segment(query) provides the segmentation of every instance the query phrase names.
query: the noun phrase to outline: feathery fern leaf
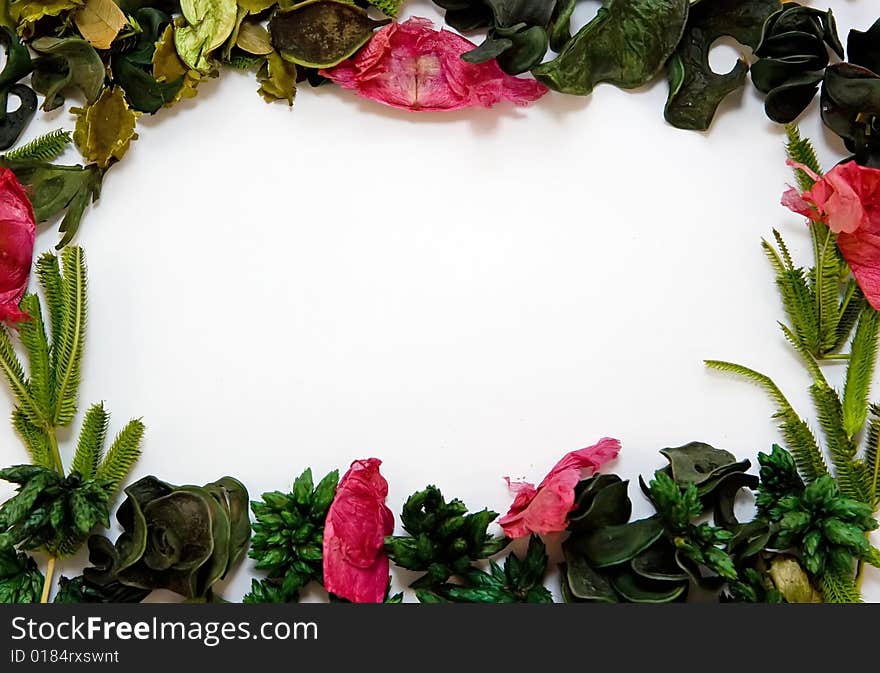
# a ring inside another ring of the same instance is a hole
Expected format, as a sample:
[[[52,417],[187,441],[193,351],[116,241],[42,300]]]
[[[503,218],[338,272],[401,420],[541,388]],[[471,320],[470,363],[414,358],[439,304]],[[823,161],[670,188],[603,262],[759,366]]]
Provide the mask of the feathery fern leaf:
[[[13,427],[24,443],[31,457],[33,464],[50,469],[54,468],[50,441],[44,430],[31,424],[19,407],[12,412],[12,423]]]
[[[821,579],[823,596],[826,603],[839,603],[846,604],[863,602],[857,587],[851,578],[840,574],[830,573],[825,573]]]
[[[787,124],[785,128],[788,141],[786,147],[787,155],[791,161],[805,165],[817,174],[821,175],[822,171],[811,141],[801,137],[798,126],[794,124]],[[815,181],[805,171],[795,168],[795,176],[801,190],[805,191],[811,188]]]
[[[850,278],[847,282],[843,297],[838,311],[839,317],[837,328],[836,342],[830,352],[837,352],[842,348],[848,339],[862,311],[867,304],[863,294],[854,279]]]
[[[867,490],[872,498],[870,504],[875,507],[880,503],[880,467],[880,452],[877,447],[880,443],[880,407],[872,404],[870,408],[871,418],[868,425],[864,462],[867,476]]]
[[[77,246],[69,246],[61,252],[63,271],[61,287],[62,291],[63,313],[60,333],[56,334],[57,364],[56,377],[56,403],[53,421],[56,426],[66,426],[71,422],[76,412],[77,394],[80,381],[81,367],[86,325],[87,309],[86,284],[86,268],[83,250]]]
[[[816,303],[817,323],[819,330],[817,347],[814,352],[819,358],[830,353],[837,342],[837,333],[840,316],[840,293],[841,261],[833,233],[827,228],[819,232],[815,223],[811,227],[815,243],[816,266],[811,274]]]
[[[107,482],[109,491],[114,492],[122,483],[141,453],[140,446],[145,429],[144,424],[139,419],[131,421],[116,437],[96,473],[96,479]]]
[[[733,363],[715,360],[706,360],[705,363],[710,369],[738,375],[758,385],[766,391],[777,406],[774,418],[779,419],[780,428],[790,451],[794,455],[798,469],[806,482],[810,483],[820,476],[828,473],[828,469],[816,439],[809,427],[799,416],[776,384],[767,376],[749,368]]]
[[[849,438],[853,438],[863,427],[867,416],[870,387],[874,372],[878,350],[878,333],[880,333],[880,314],[869,306],[862,313],[852,342],[846,377],[843,402],[843,424]]]
[[[36,295],[28,294],[23,297],[20,305],[22,310],[30,316],[30,320],[24,321],[18,327],[19,337],[27,352],[29,364],[29,386],[32,398],[38,406],[43,417],[47,418],[52,415],[54,387],[53,374],[50,361],[50,349],[44,326],[41,307],[39,299]]]
[[[57,129],[34,139],[28,143],[5,154],[4,158],[10,160],[21,161],[52,162],[62,155],[72,141],[71,134],[63,129]]]
[[[51,253],[44,253],[36,260],[35,271],[39,279],[45,299],[53,338],[61,332],[64,312],[62,281],[58,257]]]
[[[33,399],[20,360],[15,352],[6,328],[0,325],[0,368],[7,379],[18,406],[29,422],[34,425],[40,427],[44,425],[44,420],[37,405]]]
[[[77,472],[85,479],[94,478],[100,466],[102,460],[105,440],[110,418],[102,403],[92,405],[85,416],[71,470]]]

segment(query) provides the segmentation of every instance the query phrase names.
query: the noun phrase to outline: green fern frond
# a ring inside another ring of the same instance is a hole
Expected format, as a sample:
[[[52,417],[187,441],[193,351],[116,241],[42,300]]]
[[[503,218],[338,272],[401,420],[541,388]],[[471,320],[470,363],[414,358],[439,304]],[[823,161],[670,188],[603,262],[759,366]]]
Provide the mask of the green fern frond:
[[[833,233],[825,227],[825,232],[815,232],[814,236],[822,236],[816,242],[816,266],[811,275],[814,285],[814,296],[816,300],[817,323],[819,330],[817,348],[814,352],[820,357],[830,353],[837,342],[837,333],[840,316],[840,293],[841,261]],[[817,229],[813,224],[812,229]]]
[[[131,421],[116,437],[96,473],[96,479],[108,482],[110,491],[115,492],[125,479],[128,473],[141,454],[140,446],[145,429],[144,424],[138,419]]]
[[[56,334],[56,341],[54,345],[57,350],[56,389],[56,403],[53,424],[59,426],[66,426],[71,422],[76,412],[77,394],[79,385],[87,316],[86,277],[86,266],[83,250],[77,246],[68,246],[61,254],[63,270],[61,286],[63,311],[60,333]]]
[[[43,430],[31,424],[19,407],[12,412],[12,423],[13,427],[25,445],[31,457],[33,464],[50,469],[54,468],[50,441]]]
[[[878,333],[880,333],[880,314],[869,306],[862,313],[852,342],[845,383],[843,402],[843,422],[846,433],[850,439],[860,432],[867,418],[869,394],[878,352]]]
[[[774,229],[772,231],[783,260],[787,269],[791,270],[795,269],[792,257],[784,240],[778,230]]]
[[[104,446],[110,418],[102,403],[92,405],[85,416],[71,470],[77,472],[87,479],[94,478],[102,462]]]
[[[863,294],[854,279],[850,278],[847,283],[838,313],[839,317],[836,333],[836,340],[830,352],[837,352],[844,346],[863,309],[867,304]]]
[[[801,475],[808,483],[813,481],[820,476],[829,472],[816,439],[809,427],[797,414],[787,399],[775,383],[767,376],[749,368],[733,363],[715,360],[706,360],[705,364],[711,369],[741,376],[763,388],[778,407],[774,417],[779,419],[780,428],[790,451],[794,456]]]
[[[28,294],[23,297],[20,305],[22,310],[30,316],[30,320],[21,322],[18,329],[20,339],[28,355],[29,367],[29,386],[32,398],[39,408],[42,417],[47,418],[52,415],[54,386],[53,375],[50,359],[50,349],[44,326],[41,307],[39,299],[36,295]]]
[[[71,134],[63,129],[57,129],[34,139],[28,143],[5,154],[4,159],[17,161],[52,162],[63,154],[72,141]]]
[[[398,15],[400,9],[406,0],[368,0],[371,5],[377,8],[387,16],[394,18]]]
[[[785,126],[787,137],[786,153],[791,161],[805,165],[817,174],[821,175],[822,171],[813,146],[810,140],[801,137],[798,126],[794,124],[788,124]],[[815,181],[803,170],[795,169],[795,176],[801,191],[807,191],[812,187]]]
[[[777,285],[779,289],[785,311],[800,342],[812,352],[816,351],[820,342],[820,326],[817,319],[815,304],[815,295],[801,269],[794,269],[785,271],[777,277]]]
[[[842,604],[859,603],[863,602],[858,589],[851,578],[840,574],[826,573],[821,577],[822,590],[825,602]]]
[[[44,425],[44,421],[42,417],[38,406],[31,396],[30,389],[21,363],[13,347],[6,328],[0,325],[0,366],[9,384],[18,406],[24,415],[31,424],[40,427]]]
[[[880,503],[880,493],[878,489],[880,485],[880,452],[877,447],[880,443],[880,409],[875,405],[870,406],[871,418],[868,424],[866,445],[864,461],[868,480],[867,487],[868,492],[871,497],[871,505],[875,507]]]

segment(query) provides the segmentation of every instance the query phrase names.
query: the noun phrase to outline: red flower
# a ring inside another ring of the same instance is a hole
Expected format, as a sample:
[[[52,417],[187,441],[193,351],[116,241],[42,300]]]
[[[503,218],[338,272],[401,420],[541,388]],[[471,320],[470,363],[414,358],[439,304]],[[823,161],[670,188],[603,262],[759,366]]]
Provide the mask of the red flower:
[[[462,54],[473,49],[475,45],[461,36],[445,30],[435,31],[430,20],[423,18],[412,18],[403,23],[392,23],[379,30],[367,45],[355,57],[321,73],[344,88],[355,90],[362,96],[399,108],[417,111],[453,110],[473,106],[490,107],[505,99],[521,106],[535,101],[547,92],[547,87],[534,80],[514,77],[503,72],[494,59],[481,64],[470,64],[461,59]]]
[[[810,190],[800,194],[793,187],[786,191],[782,199],[783,205],[813,221],[823,223],[837,235],[837,245],[850,267],[856,280],[870,304],[875,310],[880,310],[880,170],[861,166],[854,162],[838,165],[823,176],[818,176],[806,166],[789,162],[793,166],[809,174],[816,182]]]
[[[24,191],[12,171],[0,168],[0,320],[12,323],[28,319],[27,315],[20,310],[18,305],[27,287],[32,261],[36,227],[33,208]]]
[[[498,521],[505,534],[512,538],[524,537],[532,533],[543,534],[564,531],[567,525],[567,516],[574,506],[574,488],[583,476],[589,476],[607,462],[617,457],[621,444],[617,439],[603,438],[596,445],[566,454],[551,470],[537,488],[526,482],[512,482],[506,477],[509,486],[516,496],[509,512]],[[584,469],[588,471],[587,475],[581,474]]]
[[[380,460],[371,458],[354,462],[342,479],[326,519],[323,542],[323,570],[325,587],[330,593],[356,603],[381,603],[384,599],[389,577],[389,561],[384,552],[384,538],[393,532],[394,522],[392,513],[384,504],[389,485],[379,471]]]

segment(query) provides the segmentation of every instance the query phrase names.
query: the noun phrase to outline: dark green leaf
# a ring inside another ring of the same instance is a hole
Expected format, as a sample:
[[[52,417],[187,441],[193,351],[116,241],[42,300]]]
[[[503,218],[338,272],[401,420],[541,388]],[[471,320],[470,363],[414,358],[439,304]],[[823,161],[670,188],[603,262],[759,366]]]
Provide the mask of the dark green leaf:
[[[737,463],[735,456],[726,450],[718,449],[701,442],[692,442],[680,447],[662,449],[660,452],[669,460],[672,471],[672,477],[676,483],[682,486],[692,483],[699,485],[710,478],[718,470]]]
[[[689,9],[689,0],[609,0],[593,20],[583,27],[565,47],[556,59],[535,68],[533,72],[538,79],[550,87],[564,93],[587,95],[599,82],[607,82],[626,89],[639,87],[650,81],[663,66],[676,47],[684,31]]]
[[[674,601],[682,596],[687,588],[687,582],[672,583],[668,582],[653,582],[640,578],[627,570],[622,570],[612,575],[611,581],[615,590],[628,601],[638,603],[666,603]]]
[[[46,97],[42,109],[49,111],[57,108],[64,104],[64,90],[71,86],[80,90],[89,104],[95,103],[104,87],[105,73],[104,65],[94,48],[85,40],[73,37],[65,38],[42,37],[30,43],[31,47],[41,55],[34,63],[32,82],[34,89]]]
[[[863,32],[854,29],[849,32],[847,43],[847,54],[849,62],[868,69],[880,76],[880,18],[868,30]]]
[[[593,567],[600,568],[627,562],[661,537],[664,529],[658,517],[651,517],[625,524],[606,527],[593,532],[573,534],[568,541],[573,553],[584,556]]]

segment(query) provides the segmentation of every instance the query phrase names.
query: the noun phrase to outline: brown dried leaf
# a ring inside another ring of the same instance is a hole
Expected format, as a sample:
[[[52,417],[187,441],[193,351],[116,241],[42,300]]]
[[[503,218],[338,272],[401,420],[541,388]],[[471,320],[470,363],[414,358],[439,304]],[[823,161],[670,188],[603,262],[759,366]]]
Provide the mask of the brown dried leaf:
[[[108,50],[119,33],[127,25],[127,19],[125,15],[113,0],[87,0],[85,6],[76,13],[74,21],[82,36],[98,50]]]

